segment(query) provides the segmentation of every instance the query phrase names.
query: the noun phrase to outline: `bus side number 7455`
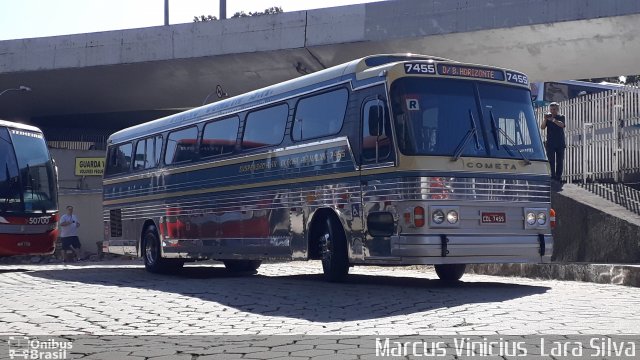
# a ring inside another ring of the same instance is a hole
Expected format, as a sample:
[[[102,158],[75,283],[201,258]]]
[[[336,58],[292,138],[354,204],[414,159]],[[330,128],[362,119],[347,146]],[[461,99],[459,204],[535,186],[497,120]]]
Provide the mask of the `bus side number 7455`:
[[[419,63],[405,63],[404,65],[406,74],[435,74],[435,64]]]
[[[513,72],[507,71],[506,72],[506,77],[508,82],[525,85],[528,85],[528,77],[525,75]]]

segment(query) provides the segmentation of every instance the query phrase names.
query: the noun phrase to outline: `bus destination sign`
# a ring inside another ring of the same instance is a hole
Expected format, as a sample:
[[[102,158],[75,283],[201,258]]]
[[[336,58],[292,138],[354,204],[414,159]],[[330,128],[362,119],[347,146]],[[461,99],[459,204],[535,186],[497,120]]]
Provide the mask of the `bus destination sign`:
[[[502,70],[497,69],[476,67],[459,65],[438,64],[437,68],[438,74],[442,75],[464,77],[486,79],[493,80],[504,81],[504,74]]]

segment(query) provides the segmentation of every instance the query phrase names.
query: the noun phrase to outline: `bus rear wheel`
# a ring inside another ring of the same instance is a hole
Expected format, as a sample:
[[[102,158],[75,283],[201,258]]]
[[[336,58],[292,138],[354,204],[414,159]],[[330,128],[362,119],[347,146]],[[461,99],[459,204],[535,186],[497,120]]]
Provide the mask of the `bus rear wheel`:
[[[236,273],[245,272],[256,272],[261,265],[262,261],[258,260],[224,260],[223,262],[225,266],[228,271]]]
[[[445,282],[457,282],[462,277],[464,273],[466,268],[466,264],[438,264],[440,265],[435,265],[435,269],[436,273],[441,280]]]
[[[327,217],[322,226],[319,237],[320,252],[322,257],[323,272],[325,279],[331,282],[340,282],[344,280],[348,274],[349,266],[346,237],[338,221],[331,217]]]
[[[148,227],[145,232],[143,239],[143,250],[142,254],[146,270],[153,273],[171,273],[179,270],[184,266],[184,261],[177,259],[165,259],[161,257],[160,241],[154,227]]]

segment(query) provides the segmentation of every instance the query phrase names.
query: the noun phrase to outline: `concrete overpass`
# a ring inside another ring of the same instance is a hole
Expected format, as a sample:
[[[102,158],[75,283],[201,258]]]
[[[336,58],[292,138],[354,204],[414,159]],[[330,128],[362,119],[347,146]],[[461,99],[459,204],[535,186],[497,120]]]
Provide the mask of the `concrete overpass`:
[[[0,90],[26,84],[34,89],[29,93],[9,92],[0,97],[0,118],[24,120],[34,119],[67,120],[75,126],[86,126],[86,114],[103,114],[90,125],[103,120],[117,122],[120,117],[141,121],[161,113],[200,105],[219,84],[230,96],[295,77],[372,53],[412,52],[430,54],[464,61],[509,67],[529,73],[531,80],[566,79],[640,73],[640,0],[478,0],[454,1],[432,0],[395,0],[390,1],[265,16],[86,34],[5,41],[0,42]]]

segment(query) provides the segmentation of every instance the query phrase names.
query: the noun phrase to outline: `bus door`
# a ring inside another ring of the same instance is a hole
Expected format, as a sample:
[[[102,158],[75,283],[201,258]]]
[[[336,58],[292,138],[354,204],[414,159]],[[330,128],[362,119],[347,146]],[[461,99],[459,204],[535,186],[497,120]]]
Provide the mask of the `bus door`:
[[[384,168],[393,168],[396,164],[390,118],[386,102],[379,98],[369,98],[364,101],[362,109],[360,167],[362,203],[361,207],[362,211],[364,250],[364,258],[390,256],[390,237],[395,231],[395,216],[392,210],[392,198],[397,195],[396,182],[392,176],[386,176]]]

